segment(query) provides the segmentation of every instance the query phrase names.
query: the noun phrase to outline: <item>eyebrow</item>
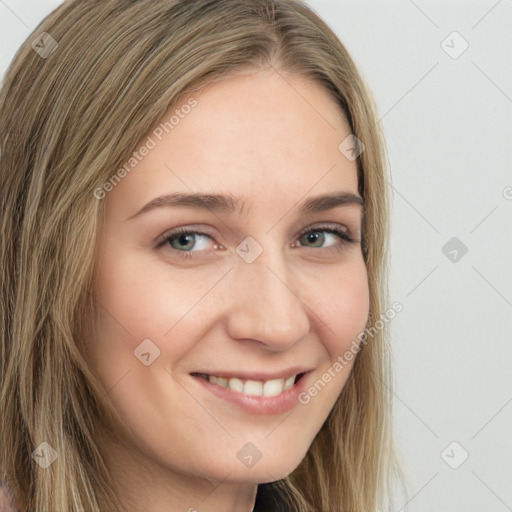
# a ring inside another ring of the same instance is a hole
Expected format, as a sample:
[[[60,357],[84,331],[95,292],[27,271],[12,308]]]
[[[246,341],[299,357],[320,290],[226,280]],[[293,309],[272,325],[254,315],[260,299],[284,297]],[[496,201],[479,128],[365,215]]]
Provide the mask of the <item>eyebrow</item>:
[[[172,193],[158,197],[152,200],[136,213],[125,220],[130,220],[144,213],[161,208],[186,207],[204,209],[216,212],[234,213],[235,212],[241,213],[245,204],[242,198],[227,194]],[[358,195],[350,192],[341,191],[310,198],[300,204],[298,209],[300,214],[307,214],[318,213],[338,207],[357,204],[363,207],[364,203],[363,199]]]

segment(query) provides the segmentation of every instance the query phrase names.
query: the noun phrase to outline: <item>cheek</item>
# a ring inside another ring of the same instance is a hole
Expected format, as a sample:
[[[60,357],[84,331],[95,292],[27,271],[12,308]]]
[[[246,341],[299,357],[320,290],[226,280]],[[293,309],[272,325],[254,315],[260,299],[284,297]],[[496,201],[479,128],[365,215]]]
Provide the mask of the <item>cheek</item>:
[[[141,346],[149,346],[151,354],[159,354],[152,366],[163,368],[167,366],[164,362],[173,364],[178,362],[194,347],[194,341],[204,327],[205,321],[204,316],[199,314],[202,305],[200,300],[220,277],[210,271],[207,275],[169,273],[164,263],[149,265],[138,255],[127,256],[110,248],[104,255],[98,268],[96,284],[96,296],[98,307],[97,328],[93,351],[94,364],[107,390],[119,381],[129,370],[134,370],[129,378],[135,378],[137,371],[147,369],[133,353]],[[148,338],[155,346],[147,343]],[[177,338],[180,343],[173,343]]]
[[[332,361],[348,349],[352,343],[365,328],[369,312],[369,294],[367,270],[362,257],[333,276],[332,274],[324,278],[323,294],[318,293],[314,303],[318,305],[315,312],[323,322],[322,341]]]
[[[317,408],[315,413],[320,418],[325,419],[333,407],[347,380],[352,369],[360,341],[358,337],[365,329],[369,312],[369,294],[367,270],[362,257],[359,261],[354,261],[338,273],[326,280],[324,288],[325,292],[316,302],[318,306],[315,312],[321,318],[323,327],[321,331],[321,337],[323,348],[328,357],[318,370],[316,378],[305,391],[299,400],[307,407]]]
[[[188,314],[198,298],[198,287],[192,284],[190,276],[184,276],[180,279],[170,279],[168,269],[157,264],[145,263],[143,258],[136,255],[124,256],[112,254],[103,259],[99,268],[96,286],[96,297],[103,310],[101,317],[106,324],[116,323],[120,333],[130,334],[134,343],[137,339],[150,338],[161,339],[183,318]]]

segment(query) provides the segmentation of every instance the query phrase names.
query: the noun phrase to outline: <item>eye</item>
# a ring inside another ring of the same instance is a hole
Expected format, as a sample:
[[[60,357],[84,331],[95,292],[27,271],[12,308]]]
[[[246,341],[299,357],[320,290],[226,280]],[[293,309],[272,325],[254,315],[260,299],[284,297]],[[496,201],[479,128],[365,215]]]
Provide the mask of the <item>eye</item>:
[[[191,253],[206,250],[208,245],[207,240],[214,240],[209,234],[199,231],[195,231],[179,228],[171,233],[164,235],[164,238],[156,244],[158,248],[168,245],[183,257],[192,257]]]
[[[183,228],[178,228],[173,231],[164,235],[160,239],[156,244],[156,249],[170,248],[172,252],[180,257],[189,259],[200,257],[197,253],[208,251],[208,242],[214,242],[214,237],[206,232]],[[296,241],[291,247],[305,247],[315,249],[336,249],[340,250],[346,243],[355,243],[355,240],[350,236],[349,232],[336,226],[328,225],[330,226],[320,226],[302,231],[298,238],[299,246]],[[212,249],[219,249],[223,248],[220,244],[214,243]]]
[[[355,241],[348,232],[337,227],[329,226],[320,226],[304,231],[299,237],[299,241],[307,246],[311,243],[310,248],[326,248],[336,246],[336,237],[343,244],[350,243],[354,243]],[[323,245],[327,241],[327,245]]]

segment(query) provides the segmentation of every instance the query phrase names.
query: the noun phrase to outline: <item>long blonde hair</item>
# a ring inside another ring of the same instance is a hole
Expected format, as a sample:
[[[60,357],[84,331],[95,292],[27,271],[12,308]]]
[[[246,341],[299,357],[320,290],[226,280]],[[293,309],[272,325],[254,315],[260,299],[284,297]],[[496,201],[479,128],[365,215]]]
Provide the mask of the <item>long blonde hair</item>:
[[[108,472],[98,444],[99,431],[118,436],[119,417],[86,363],[87,331],[96,307],[93,287],[98,236],[104,216],[104,201],[97,200],[93,192],[102,186],[173,105],[205,84],[246,69],[270,66],[281,72],[315,79],[333,95],[348,120],[353,134],[366,145],[357,161],[360,193],[364,200],[363,251],[368,273],[370,308],[368,326],[381,318],[388,301],[387,279],[389,202],[385,148],[372,97],[344,46],[328,26],[301,0],[76,0],[65,2],[44,19],[18,51],[5,76],[0,93],[1,281],[1,360],[0,473],[24,508],[34,512],[121,512],[121,504],[110,489]],[[391,509],[394,475],[402,474],[394,449],[391,427],[392,382],[387,328],[382,328],[361,348],[342,393],[299,467],[284,480],[259,485],[256,510],[315,512],[370,512]],[[35,463],[31,455],[45,441],[59,454],[57,460],[46,470]]]

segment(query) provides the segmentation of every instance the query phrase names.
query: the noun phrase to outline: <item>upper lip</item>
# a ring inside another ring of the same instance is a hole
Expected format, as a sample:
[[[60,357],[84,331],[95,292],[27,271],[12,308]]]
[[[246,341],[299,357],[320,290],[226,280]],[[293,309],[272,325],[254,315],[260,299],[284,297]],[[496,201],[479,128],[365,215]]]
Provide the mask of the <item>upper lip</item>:
[[[247,380],[266,381],[278,379],[286,379],[295,375],[311,371],[311,368],[301,367],[293,367],[288,369],[271,372],[246,372],[238,370],[229,371],[221,370],[218,371],[214,370],[191,372],[191,374],[204,374],[212,376],[227,378],[237,378],[241,380]]]

